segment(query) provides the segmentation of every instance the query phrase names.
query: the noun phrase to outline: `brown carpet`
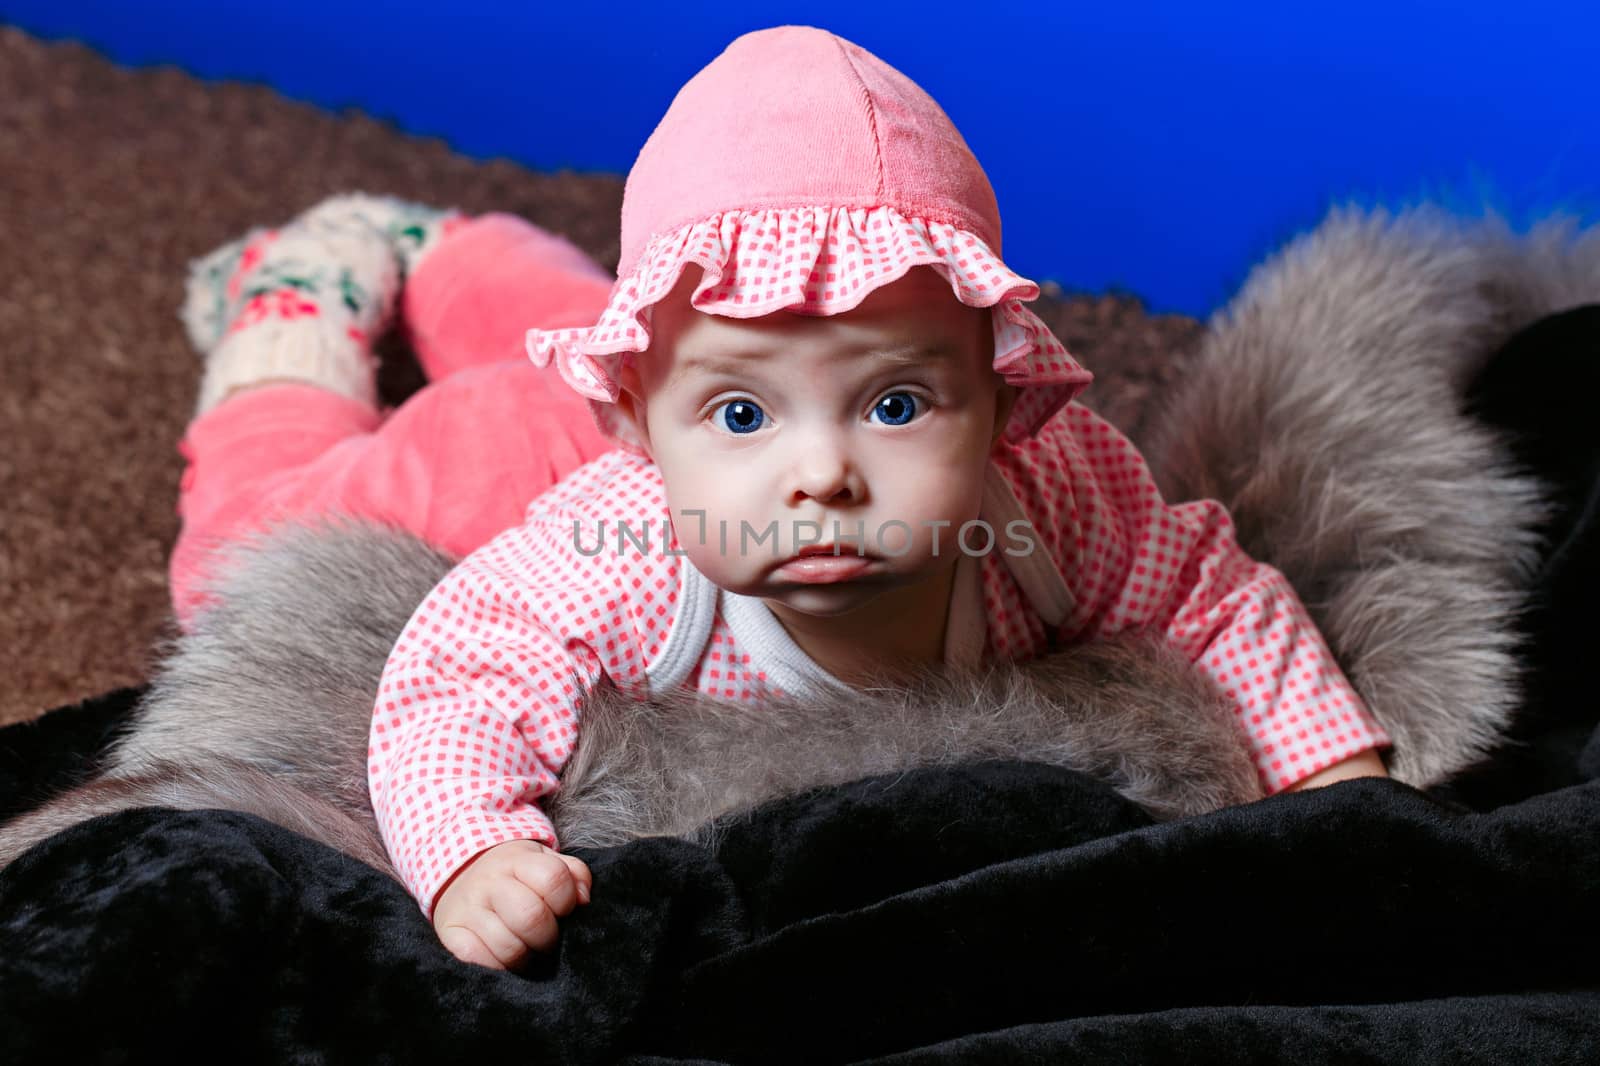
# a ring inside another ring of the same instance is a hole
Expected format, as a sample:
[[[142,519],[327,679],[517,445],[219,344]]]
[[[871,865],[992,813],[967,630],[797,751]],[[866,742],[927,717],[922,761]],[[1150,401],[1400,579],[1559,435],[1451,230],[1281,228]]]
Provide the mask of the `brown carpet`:
[[[179,527],[174,504],[183,463],[175,448],[194,402],[199,366],[178,319],[187,263],[256,225],[281,223],[330,194],[353,189],[480,211],[508,210],[568,236],[612,269],[616,265],[622,180],[618,175],[538,174],[503,159],[481,162],[455,154],[442,140],[412,137],[353,109],[337,116],[284,98],[269,88],[237,83],[206,84],[172,67],[127,71],[80,45],[48,43],[0,26],[0,358],[6,377],[0,393],[0,495],[6,502],[0,533],[0,640],[13,664],[0,693],[0,725],[148,678],[157,638],[172,633],[165,567]],[[1131,416],[1147,393],[1175,377],[1199,334],[1199,323],[1179,316],[1150,317],[1131,297],[1041,299],[1039,312],[1099,378],[1084,400],[1114,421]],[[385,346],[384,395],[395,404],[420,383],[413,359],[390,340]]]

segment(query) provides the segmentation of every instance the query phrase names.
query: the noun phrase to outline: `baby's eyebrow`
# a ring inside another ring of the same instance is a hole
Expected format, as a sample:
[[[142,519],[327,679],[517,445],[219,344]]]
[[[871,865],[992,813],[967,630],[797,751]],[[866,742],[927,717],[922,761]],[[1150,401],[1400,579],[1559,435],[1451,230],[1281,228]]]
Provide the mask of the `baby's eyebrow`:
[[[749,361],[721,356],[701,356],[686,358],[678,363],[667,383],[668,387],[675,385],[696,374],[736,376],[748,370]]]
[[[941,340],[934,342],[923,342],[910,344],[874,353],[882,363],[895,365],[918,365],[929,361],[950,360],[959,354],[958,347],[950,341]]]
[[[753,367],[771,356],[769,352],[753,352],[741,355],[711,354],[691,356],[676,367],[668,382],[669,387],[695,373],[738,376],[749,373]],[[867,352],[862,355],[884,366],[909,367],[921,365],[931,361],[949,361],[959,354],[957,346],[949,340],[916,342]]]

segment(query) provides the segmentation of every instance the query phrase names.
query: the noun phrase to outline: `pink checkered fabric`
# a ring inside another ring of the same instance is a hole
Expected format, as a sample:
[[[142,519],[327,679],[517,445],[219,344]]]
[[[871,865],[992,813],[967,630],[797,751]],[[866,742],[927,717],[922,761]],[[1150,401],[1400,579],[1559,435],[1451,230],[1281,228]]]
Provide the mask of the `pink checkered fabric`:
[[[554,366],[567,384],[589,399],[598,427],[618,438],[613,418],[622,362],[649,347],[651,311],[692,265],[702,269],[690,302],[701,312],[747,319],[784,310],[817,315],[841,314],[918,265],[928,265],[949,281],[953,295],[967,306],[992,309],[996,371],[1021,390],[1006,429],[1007,440],[1027,439],[1094,379],[1025,305],[1039,297],[1039,286],[1009,269],[1001,257],[1001,223],[995,195],[981,166],[939,105],[910,79],[859,46],[815,27],[785,26],[743,35],[682,88],[631,169],[624,194],[619,275],[605,310],[593,327],[527,331],[527,353],[538,367]]]

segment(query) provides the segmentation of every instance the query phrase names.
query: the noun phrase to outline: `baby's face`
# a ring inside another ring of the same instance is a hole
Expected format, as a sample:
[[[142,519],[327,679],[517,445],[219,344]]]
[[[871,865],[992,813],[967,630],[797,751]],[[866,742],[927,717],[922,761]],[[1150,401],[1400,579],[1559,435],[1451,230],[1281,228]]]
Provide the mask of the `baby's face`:
[[[888,590],[931,579],[961,556],[955,532],[979,514],[986,465],[1016,392],[992,368],[993,337],[989,311],[961,305],[940,275],[923,266],[876,290],[852,311],[825,317],[782,312],[736,320],[694,310],[687,300],[701,273],[691,266],[675,290],[653,310],[652,346],[623,371],[622,419],[661,470],[677,538],[695,566],[719,586],[822,617],[848,612]],[[859,574],[820,584],[796,580],[797,568],[783,566],[805,543],[835,544],[843,557],[869,556]],[[985,538],[975,529],[968,543],[977,551]]]

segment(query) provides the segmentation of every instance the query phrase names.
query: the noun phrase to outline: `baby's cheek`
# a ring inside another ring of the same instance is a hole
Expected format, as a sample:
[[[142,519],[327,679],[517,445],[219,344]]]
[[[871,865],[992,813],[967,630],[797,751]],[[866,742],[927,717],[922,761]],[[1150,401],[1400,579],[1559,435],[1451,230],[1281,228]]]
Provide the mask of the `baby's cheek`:
[[[739,522],[719,523],[713,520],[708,522],[705,545],[692,541],[684,545],[684,554],[694,567],[718,587],[743,595],[758,595],[762,568],[773,555],[771,536],[758,545],[753,535],[746,535],[742,554]]]
[[[721,508],[714,502],[699,496],[670,505],[673,524],[682,552],[697,569],[716,584],[739,591],[738,587],[745,579],[749,564],[741,556],[741,515]],[[770,550],[773,539],[769,534],[764,542],[757,542],[756,535],[764,531],[758,524],[750,523],[753,531],[744,534],[745,554]]]
[[[948,523],[951,531],[968,521],[979,518],[982,501],[982,482],[977,480],[969,481],[958,472],[952,472],[943,476],[902,480],[887,503],[886,515],[912,525],[919,535],[930,534],[936,523]]]

